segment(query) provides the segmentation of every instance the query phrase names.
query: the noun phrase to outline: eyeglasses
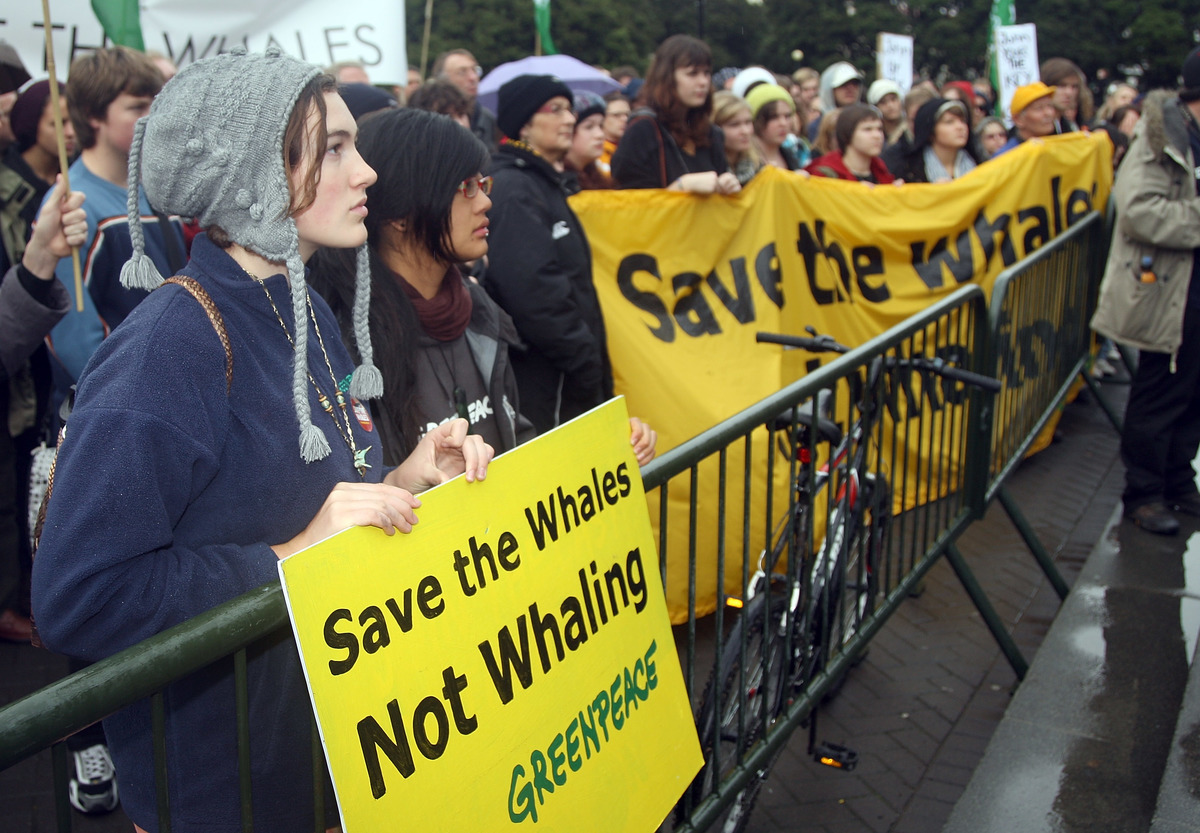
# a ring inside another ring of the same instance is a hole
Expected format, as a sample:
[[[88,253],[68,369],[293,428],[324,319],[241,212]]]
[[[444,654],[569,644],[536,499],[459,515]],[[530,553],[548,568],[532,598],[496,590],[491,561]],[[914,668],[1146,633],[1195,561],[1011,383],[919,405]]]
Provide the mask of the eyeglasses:
[[[473,73],[477,76],[482,76],[482,67],[477,65],[473,66],[468,66],[460,67],[452,70],[447,74],[458,77],[464,77],[472,73]]]
[[[569,104],[564,104],[557,102],[550,102],[539,108],[536,112],[540,113],[549,114],[556,116],[560,115],[564,112],[570,113],[573,107]]]
[[[491,194],[494,179],[490,176],[478,176],[469,178],[462,181],[457,187],[458,192],[467,199],[474,198],[481,190],[486,196]]]

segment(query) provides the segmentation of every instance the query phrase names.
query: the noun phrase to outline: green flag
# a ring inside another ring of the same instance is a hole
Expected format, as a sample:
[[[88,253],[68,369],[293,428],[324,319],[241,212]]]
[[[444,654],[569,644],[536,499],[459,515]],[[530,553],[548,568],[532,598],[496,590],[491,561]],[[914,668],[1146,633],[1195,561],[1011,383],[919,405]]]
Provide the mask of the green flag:
[[[140,23],[138,0],[91,0],[91,4],[96,17],[102,25],[106,36],[116,44],[143,51],[144,45]]]
[[[999,68],[998,63],[999,56],[996,46],[997,30],[999,26],[1015,25],[1016,19],[1015,0],[993,0],[989,18],[989,74],[995,97],[994,114],[998,116],[1003,116],[1003,110],[1000,98]]]
[[[534,8],[535,24],[541,41],[542,51],[546,54],[558,54],[550,32],[550,0],[534,0]]]

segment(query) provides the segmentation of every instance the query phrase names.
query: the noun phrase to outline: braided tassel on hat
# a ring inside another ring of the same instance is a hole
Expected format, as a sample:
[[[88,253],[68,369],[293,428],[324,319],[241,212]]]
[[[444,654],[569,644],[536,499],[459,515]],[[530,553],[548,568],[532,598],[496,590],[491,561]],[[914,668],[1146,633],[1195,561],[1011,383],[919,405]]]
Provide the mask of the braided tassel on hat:
[[[356,264],[356,281],[352,317],[355,341],[362,360],[360,365],[354,371],[349,391],[351,396],[360,400],[381,398],[383,394],[383,381],[381,373],[373,361],[373,349],[371,341],[369,324],[370,280],[370,258],[368,245],[364,244],[357,249]]]
[[[324,433],[312,423],[309,400],[307,351],[309,318],[307,289],[304,264],[297,247],[293,247],[287,258],[289,285],[293,308],[294,328],[294,351],[292,395],[297,419],[300,427],[300,450],[303,461],[309,463],[322,459],[331,453],[330,445]]]
[[[132,258],[123,265],[120,275],[120,283],[127,289],[153,290],[163,283],[163,278],[151,258],[146,254],[144,232],[141,222],[139,206],[139,192],[141,180],[141,155],[148,117],[141,117],[136,124],[128,161],[127,206],[128,227],[133,249]]]

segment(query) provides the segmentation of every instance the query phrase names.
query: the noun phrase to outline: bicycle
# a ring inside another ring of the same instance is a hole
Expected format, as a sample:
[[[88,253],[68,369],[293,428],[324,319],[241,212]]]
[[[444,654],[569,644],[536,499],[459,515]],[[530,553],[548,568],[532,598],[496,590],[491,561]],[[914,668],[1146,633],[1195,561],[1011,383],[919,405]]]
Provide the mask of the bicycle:
[[[769,426],[791,464],[789,509],[770,535],[747,586],[745,600],[726,599],[742,609],[725,642],[726,647],[706,687],[696,718],[705,761],[689,789],[693,806],[731,773],[746,750],[762,739],[802,690],[822,671],[835,651],[843,650],[874,611],[879,589],[879,565],[887,545],[892,513],[892,491],[886,478],[872,468],[869,451],[881,414],[876,392],[886,370],[921,371],[995,391],[1001,388],[997,380],[955,367],[937,358],[880,356],[870,362],[846,432],[833,420],[833,391],[821,390],[814,399],[778,415]],[[735,833],[745,828],[755,801],[773,763],[772,757],[729,802],[713,829]],[[846,353],[850,349],[808,327],[809,338],[759,332],[756,340],[817,353]],[[858,755],[842,745],[815,742],[815,711],[809,717],[809,750],[820,762],[847,770],[853,769]],[[825,535],[815,542],[814,504],[823,495],[827,499]],[[818,447],[831,449],[821,465]],[[827,691],[836,691],[842,680],[831,682]]]

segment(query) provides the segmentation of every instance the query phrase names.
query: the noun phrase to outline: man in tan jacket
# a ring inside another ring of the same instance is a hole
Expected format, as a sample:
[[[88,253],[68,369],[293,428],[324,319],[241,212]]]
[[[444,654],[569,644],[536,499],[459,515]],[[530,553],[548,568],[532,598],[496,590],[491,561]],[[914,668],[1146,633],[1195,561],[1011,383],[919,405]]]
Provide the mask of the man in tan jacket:
[[[1182,72],[1184,87],[1177,94],[1158,92],[1147,98],[1134,140],[1119,170],[1114,189],[1117,219],[1097,312],[1091,326],[1100,334],[1137,348],[1141,352],[1126,408],[1121,453],[1126,470],[1126,484],[1123,496],[1125,517],[1149,532],[1171,536],[1180,530],[1176,513],[1200,517],[1200,501],[1192,462],[1200,448],[1200,282],[1193,279],[1200,256],[1200,184],[1195,166],[1200,155],[1200,59],[1200,48],[1187,55]]]

